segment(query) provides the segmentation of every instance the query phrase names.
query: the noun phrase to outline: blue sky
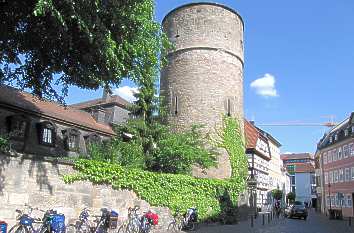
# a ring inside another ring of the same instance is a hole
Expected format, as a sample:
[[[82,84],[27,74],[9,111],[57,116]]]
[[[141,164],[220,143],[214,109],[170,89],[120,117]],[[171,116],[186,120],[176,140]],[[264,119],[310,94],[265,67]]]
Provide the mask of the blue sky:
[[[309,1],[302,0],[292,1],[275,0],[259,1],[242,0],[238,1],[223,0],[217,1],[238,11],[245,21],[245,35],[244,106],[245,116],[249,119],[255,120],[257,124],[279,122],[295,122],[318,123],[328,121],[327,115],[334,115],[336,121],[340,121],[347,117],[354,108],[354,9],[354,1],[313,0]],[[268,127],[264,126],[263,129],[269,132],[282,143],[282,152],[315,152],[317,142],[326,130],[326,127]],[[159,22],[171,10],[180,5],[197,1],[175,0],[156,0],[156,16]],[[71,88],[67,100],[68,104],[101,96],[101,91],[93,92]],[[132,85],[128,82],[123,82],[121,86]]]

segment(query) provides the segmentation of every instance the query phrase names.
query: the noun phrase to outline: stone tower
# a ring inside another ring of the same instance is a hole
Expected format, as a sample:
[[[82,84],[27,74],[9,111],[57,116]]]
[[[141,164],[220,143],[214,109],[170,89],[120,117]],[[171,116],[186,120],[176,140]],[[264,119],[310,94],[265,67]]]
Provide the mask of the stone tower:
[[[178,7],[167,14],[162,23],[163,29],[174,46],[167,56],[168,63],[161,72],[160,91],[167,104],[168,112],[168,122],[177,130],[182,130],[194,124],[204,124],[204,133],[208,132],[212,134],[222,121],[222,114],[237,117],[243,125],[243,37],[244,25],[241,17],[236,11],[223,5],[212,3],[193,3]],[[224,150],[218,158],[218,167],[210,169],[204,174],[199,168],[194,169],[194,175],[201,177],[225,178],[230,177],[231,173],[230,163],[226,152]]]

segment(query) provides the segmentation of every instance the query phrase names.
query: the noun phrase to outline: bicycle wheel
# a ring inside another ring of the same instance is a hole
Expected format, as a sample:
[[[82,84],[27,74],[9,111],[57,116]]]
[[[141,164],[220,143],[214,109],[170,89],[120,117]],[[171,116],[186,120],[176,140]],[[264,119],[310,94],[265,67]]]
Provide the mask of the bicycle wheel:
[[[172,232],[175,233],[179,232],[177,225],[177,223],[175,222],[171,222],[168,226],[168,232]]]
[[[16,225],[12,227],[9,231],[9,233],[30,233],[30,231],[24,226],[17,224]]]

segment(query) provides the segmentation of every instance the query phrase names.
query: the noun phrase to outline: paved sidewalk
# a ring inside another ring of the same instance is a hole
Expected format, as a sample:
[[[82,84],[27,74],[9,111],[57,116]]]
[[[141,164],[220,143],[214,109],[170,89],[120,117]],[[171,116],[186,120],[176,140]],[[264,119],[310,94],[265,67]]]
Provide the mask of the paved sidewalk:
[[[350,228],[347,221],[341,220],[329,220],[326,216],[310,211],[309,216],[307,220],[293,219],[274,219],[269,224],[266,217],[265,221],[265,225],[262,225],[262,217],[258,217],[255,222],[253,229],[250,225],[250,221],[245,221],[240,223],[236,225],[202,225],[198,227],[196,233],[234,233],[238,232],[245,233],[354,233],[354,225]]]

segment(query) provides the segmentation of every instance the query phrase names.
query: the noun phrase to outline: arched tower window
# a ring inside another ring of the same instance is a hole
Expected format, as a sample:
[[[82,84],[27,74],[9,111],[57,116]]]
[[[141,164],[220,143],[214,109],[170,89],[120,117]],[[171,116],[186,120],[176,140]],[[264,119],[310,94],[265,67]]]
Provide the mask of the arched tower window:
[[[225,114],[228,116],[232,116],[232,115],[234,111],[234,106],[233,108],[234,101],[232,100],[235,100],[231,97],[229,97],[225,100],[224,104],[225,110]]]

